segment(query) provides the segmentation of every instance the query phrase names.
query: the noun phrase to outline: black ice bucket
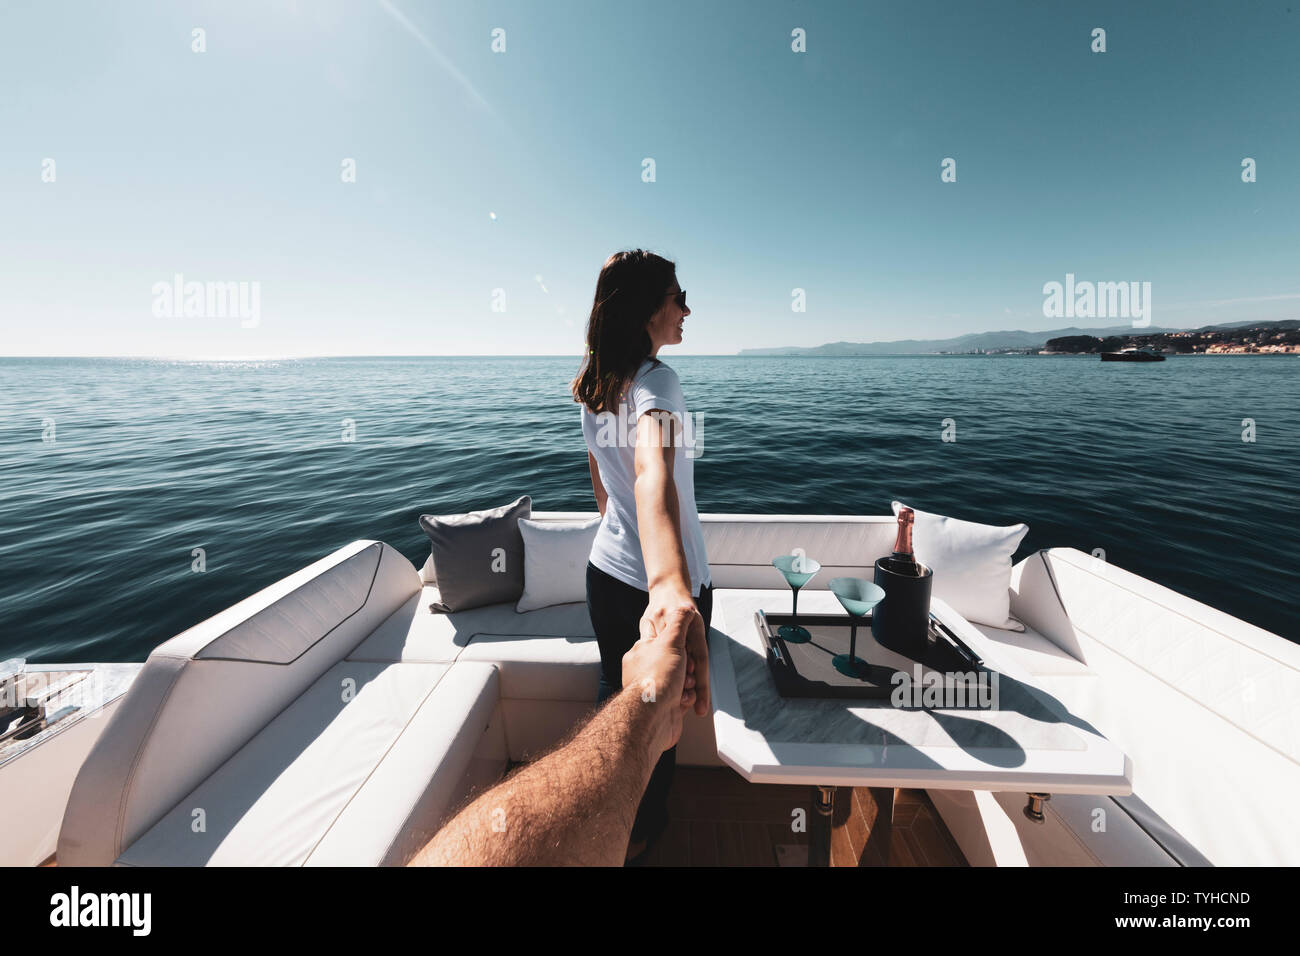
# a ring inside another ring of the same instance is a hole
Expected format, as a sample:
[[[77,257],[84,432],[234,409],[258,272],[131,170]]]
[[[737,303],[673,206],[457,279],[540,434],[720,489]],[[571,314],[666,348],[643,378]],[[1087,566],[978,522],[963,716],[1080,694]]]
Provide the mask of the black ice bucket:
[[[918,661],[926,656],[929,637],[929,613],[933,573],[929,567],[923,567],[924,574],[919,577],[901,575],[885,567],[885,558],[875,561],[874,583],[885,590],[885,596],[872,610],[872,633],[879,644]]]

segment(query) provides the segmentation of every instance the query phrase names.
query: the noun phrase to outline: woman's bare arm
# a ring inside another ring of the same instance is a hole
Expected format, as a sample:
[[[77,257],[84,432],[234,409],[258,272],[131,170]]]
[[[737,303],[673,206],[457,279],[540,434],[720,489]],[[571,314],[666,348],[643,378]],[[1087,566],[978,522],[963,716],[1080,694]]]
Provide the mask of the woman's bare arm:
[[[603,517],[606,508],[607,494],[600,479],[598,467],[593,454],[589,451],[588,455],[589,461],[589,468],[593,490],[599,513]]]
[[[695,711],[700,716],[708,715],[710,708],[707,639],[703,622],[694,603],[682,540],[678,498],[673,476],[675,442],[681,440],[681,423],[675,416],[661,409],[650,409],[638,418],[635,458],[635,492],[638,526],[650,595],[650,600],[645,615],[658,630],[665,627],[669,618],[678,610],[689,609],[693,619],[686,638],[687,651],[693,662],[696,681]]]

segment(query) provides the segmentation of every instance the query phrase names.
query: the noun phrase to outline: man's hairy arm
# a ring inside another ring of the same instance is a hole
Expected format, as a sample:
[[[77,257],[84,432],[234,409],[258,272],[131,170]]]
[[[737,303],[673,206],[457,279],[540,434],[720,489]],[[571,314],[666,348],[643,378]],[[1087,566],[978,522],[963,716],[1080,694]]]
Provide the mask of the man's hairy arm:
[[[642,638],[623,659],[624,689],[612,698],[566,742],[475,799],[438,832],[431,842],[412,860],[411,865],[622,865],[636,812],[659,755],[679,739],[683,714],[694,702],[693,680],[683,646],[688,618],[682,614],[657,636],[649,621],[642,623]]]

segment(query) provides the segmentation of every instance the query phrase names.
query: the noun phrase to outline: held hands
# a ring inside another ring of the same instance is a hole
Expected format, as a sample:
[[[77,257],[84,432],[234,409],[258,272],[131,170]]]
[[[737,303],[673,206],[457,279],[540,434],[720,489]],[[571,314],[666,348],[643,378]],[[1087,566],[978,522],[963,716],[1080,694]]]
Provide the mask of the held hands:
[[[707,649],[702,618],[688,594],[685,605],[679,601],[655,601],[652,595],[650,606],[640,622],[641,639],[625,654],[622,663],[623,687],[640,695],[642,702],[656,704],[656,718],[653,751],[656,755],[675,745],[680,738],[684,715],[693,705],[698,713],[708,713]]]
[[[685,615],[685,628],[686,654],[690,659],[690,669],[695,679],[695,714],[704,718],[712,706],[708,690],[708,638],[705,632],[705,620],[701,617],[693,599],[685,588],[654,587],[650,586],[650,604],[641,620],[649,620],[656,633],[662,633],[667,624],[670,615]]]
[[[651,753],[656,756],[676,744],[680,737],[684,714],[696,699],[694,667],[685,651],[685,635],[689,625],[689,616],[683,609],[666,616],[662,630],[657,631],[648,616],[640,620],[641,639],[624,655],[622,662],[622,678],[624,691],[639,695],[642,703],[654,706],[654,732]]]

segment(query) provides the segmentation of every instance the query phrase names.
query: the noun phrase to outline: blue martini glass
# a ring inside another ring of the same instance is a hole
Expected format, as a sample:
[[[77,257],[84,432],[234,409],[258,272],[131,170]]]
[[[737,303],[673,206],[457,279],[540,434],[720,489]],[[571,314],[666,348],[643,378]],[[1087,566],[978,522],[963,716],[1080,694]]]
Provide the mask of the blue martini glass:
[[[792,616],[792,624],[781,626],[778,630],[779,637],[790,643],[807,643],[811,641],[811,635],[809,631],[797,623],[797,598],[799,591],[821,568],[820,563],[800,554],[789,554],[772,559],[772,565],[780,571],[793,591]]]
[[[870,665],[864,660],[856,656],[856,630],[860,619],[864,618],[885,596],[884,590],[876,584],[860,578],[843,577],[832,579],[828,586],[851,617],[851,640],[849,653],[835,656],[832,661],[834,667],[842,674],[864,680],[870,674]]]

